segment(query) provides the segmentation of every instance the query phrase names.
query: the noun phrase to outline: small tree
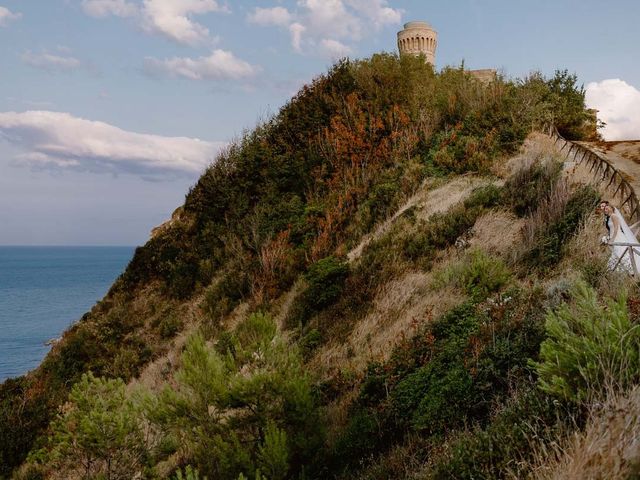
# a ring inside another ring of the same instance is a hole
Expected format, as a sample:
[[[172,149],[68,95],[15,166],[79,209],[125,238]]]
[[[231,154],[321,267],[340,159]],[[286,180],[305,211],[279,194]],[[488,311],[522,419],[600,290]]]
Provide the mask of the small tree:
[[[548,338],[541,344],[540,363],[534,363],[539,375],[539,385],[546,392],[574,401],[586,401],[599,396],[608,387],[626,388],[640,379],[640,326],[631,322],[624,295],[616,300],[610,300],[605,307],[599,303],[595,291],[583,282],[576,285],[572,293],[574,305],[564,304],[555,312],[547,314],[546,327]]]
[[[81,379],[72,389],[63,411],[52,423],[51,449],[49,453],[52,467],[74,469],[80,466],[82,470],[82,477],[86,479],[97,478],[105,478],[109,480],[130,479],[142,468],[145,455],[145,442],[140,423],[139,413],[133,402],[127,397],[124,382],[120,379],[97,378],[90,373],[83,375]]]
[[[280,429],[271,421],[267,426],[264,437],[264,442],[259,446],[257,456],[259,465],[269,480],[285,480],[289,467],[289,455],[286,432]]]
[[[211,478],[235,480],[241,473],[252,477],[262,471],[269,480],[280,480],[299,473],[302,464],[309,461],[322,443],[322,429],[318,427],[317,409],[312,392],[312,384],[303,367],[300,352],[280,335],[271,316],[256,313],[244,320],[231,335],[215,347],[209,346],[200,334],[189,339],[181,360],[182,364],[176,375],[176,387],[168,387],[158,396],[149,395],[146,401],[148,418],[161,430],[168,430],[179,438],[186,456],[191,457],[198,470]]]

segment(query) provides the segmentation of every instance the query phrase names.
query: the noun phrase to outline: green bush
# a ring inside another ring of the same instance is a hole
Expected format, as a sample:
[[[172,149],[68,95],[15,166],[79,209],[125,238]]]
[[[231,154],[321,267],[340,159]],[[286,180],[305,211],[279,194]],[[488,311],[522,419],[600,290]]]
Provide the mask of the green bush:
[[[509,269],[501,259],[490,256],[478,249],[474,249],[462,259],[459,263],[455,264],[438,275],[438,283],[453,284],[463,289],[473,299],[477,301],[482,301],[489,295],[496,292],[507,283],[511,275]]]
[[[49,446],[44,455],[48,459],[47,466],[61,468],[80,468],[86,478],[95,478],[101,476],[114,479],[123,479],[130,478],[131,474],[144,466],[147,453],[142,427],[142,418],[136,404],[126,395],[126,386],[121,379],[111,380],[95,377],[90,373],[83,375],[81,379],[71,390],[68,408],[52,422],[52,433]]]
[[[255,351],[262,348],[276,336],[277,330],[277,326],[271,317],[267,314],[259,312],[252,314],[244,321],[239,324],[234,333],[234,337],[243,350],[253,353]]]
[[[319,310],[330,304],[337,299],[342,292],[344,286],[344,282],[349,271],[348,264],[334,257],[327,257],[310,266],[305,278],[309,282],[304,294],[305,298],[305,304],[313,310]]]
[[[219,279],[206,289],[202,305],[202,309],[210,323],[212,330],[217,331],[219,324],[223,317],[233,310],[233,309],[248,292],[249,288],[248,279],[248,272],[239,269],[231,272],[225,273]]]
[[[300,351],[279,334],[272,318],[265,314],[254,313],[240,323],[232,334],[212,349],[200,334],[189,338],[181,359],[181,366],[175,376],[175,387],[168,386],[159,395],[147,394],[144,399],[145,411],[148,419],[159,431],[168,433],[178,440],[193,465],[211,478],[235,479],[242,473],[252,476],[259,470],[272,479],[285,479],[288,474],[297,475],[317,452],[323,438],[311,382],[303,367]]]
[[[539,385],[546,392],[573,401],[582,402],[600,398],[607,388],[624,389],[640,381],[640,326],[631,321],[624,295],[616,300],[609,300],[604,306],[599,302],[595,291],[583,282],[578,282],[572,292],[572,304],[563,304],[557,311],[548,313],[546,321],[546,329],[548,337],[541,345],[539,362],[533,363],[539,375]]]
[[[177,470],[175,476],[171,480],[207,480],[207,477],[200,477],[198,470],[193,468],[189,464],[184,470],[184,475],[181,470]]]
[[[525,264],[538,269],[549,269],[560,261],[565,250],[566,243],[578,230],[597,204],[599,197],[598,193],[590,186],[581,186],[571,195],[563,209],[558,215],[551,216],[549,224],[536,225],[537,230],[532,248],[524,254],[522,259]],[[543,209],[551,204],[543,204]],[[533,222],[540,223],[540,219]]]
[[[561,162],[551,161],[542,162],[540,161],[534,161],[529,165],[519,169],[507,179],[503,188],[503,200],[506,205],[513,209],[515,214],[522,217],[531,213],[540,205],[541,201],[550,194],[560,177],[562,166]]]
[[[287,435],[285,431],[278,428],[272,421],[266,426],[263,443],[259,446],[257,454],[257,462],[259,467],[259,471],[264,473],[269,480],[286,480],[289,467],[289,451],[287,443]]]
[[[377,450],[383,445],[384,433],[381,428],[381,423],[380,419],[376,413],[363,410],[357,410],[351,414],[347,425],[334,445],[331,453],[337,466],[354,466],[361,462],[366,457]]]
[[[482,211],[482,207],[465,208],[463,204],[459,204],[445,212],[432,214],[428,220],[419,226],[419,230],[416,234],[404,239],[402,247],[402,252],[405,257],[413,261],[430,261],[438,250],[453,245],[460,236],[471,228]]]
[[[478,187],[473,190],[467,199],[464,200],[463,204],[466,209],[472,209],[476,207],[492,208],[500,204],[503,193],[503,189],[493,184],[489,184],[484,186]]]
[[[166,339],[168,338],[172,338],[183,329],[183,323],[181,319],[176,315],[168,315],[160,321],[158,327],[158,331],[161,337]]]
[[[300,339],[299,344],[302,353],[305,358],[309,358],[315,350],[322,342],[322,334],[317,329],[313,329],[308,332]]]
[[[305,276],[307,284],[303,292],[299,295],[294,304],[287,320],[288,326],[304,325],[309,318],[323,309],[334,303],[342,294],[347,277],[349,273],[349,264],[332,256],[320,260],[310,266]]]
[[[554,440],[568,428],[574,417],[572,412],[542,393],[523,384],[517,398],[509,401],[486,428],[477,428],[453,441],[448,452],[443,455],[437,456],[425,473],[424,478],[431,480],[457,479],[462,480],[511,478],[526,478],[535,455],[534,446],[544,444]]]

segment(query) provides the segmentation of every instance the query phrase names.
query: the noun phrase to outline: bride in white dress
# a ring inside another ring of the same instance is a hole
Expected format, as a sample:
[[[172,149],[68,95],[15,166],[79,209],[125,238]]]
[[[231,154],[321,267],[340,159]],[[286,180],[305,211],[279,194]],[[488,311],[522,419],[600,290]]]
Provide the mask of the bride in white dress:
[[[621,245],[614,245],[620,243],[638,245],[638,241],[635,235],[626,222],[619,210],[611,205],[606,201],[600,202],[600,208],[605,216],[605,225],[608,231],[608,236],[603,238],[603,243],[613,244],[612,252],[608,262],[610,270],[617,269],[633,275],[636,271],[632,263],[631,252],[629,252],[629,246]],[[638,247],[632,247],[634,251],[634,257],[637,268],[640,268],[640,246]]]

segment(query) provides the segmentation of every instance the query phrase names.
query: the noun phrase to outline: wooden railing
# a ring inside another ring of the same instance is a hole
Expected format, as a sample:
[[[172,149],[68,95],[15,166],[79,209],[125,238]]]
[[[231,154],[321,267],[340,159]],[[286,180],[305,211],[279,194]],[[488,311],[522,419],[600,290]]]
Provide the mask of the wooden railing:
[[[608,244],[615,247],[620,246],[625,247],[623,252],[620,256],[615,264],[611,269],[614,270],[620,265],[624,257],[628,254],[633,273],[638,280],[638,265],[640,258],[640,249],[639,251],[640,244],[635,243],[619,242],[612,242]]]
[[[578,143],[564,139],[560,134],[555,126],[549,126],[546,132],[554,141],[554,145],[561,145],[560,152],[565,154],[565,158],[569,158],[573,154],[574,161],[578,164],[585,162],[591,173],[592,171],[595,179],[602,183],[606,182],[606,189],[613,191],[612,200],[619,196],[621,203],[619,209],[628,219],[630,224],[635,224],[640,221],[640,203],[633,188],[619,171],[608,161],[596,152]]]

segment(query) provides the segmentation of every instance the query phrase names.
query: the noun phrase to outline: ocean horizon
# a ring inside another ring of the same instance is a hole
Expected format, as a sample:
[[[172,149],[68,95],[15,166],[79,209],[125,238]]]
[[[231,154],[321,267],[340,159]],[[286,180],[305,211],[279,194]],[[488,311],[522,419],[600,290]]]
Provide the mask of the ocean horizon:
[[[95,305],[107,292],[113,283],[126,267],[133,254],[135,247],[129,246],[51,246],[7,245],[0,247],[0,382],[26,373],[39,365],[51,347],[44,344],[51,339],[59,338],[61,334]]]

